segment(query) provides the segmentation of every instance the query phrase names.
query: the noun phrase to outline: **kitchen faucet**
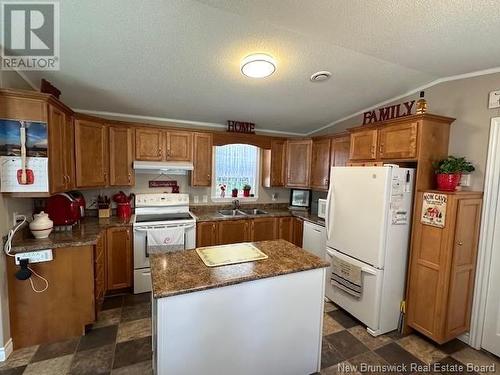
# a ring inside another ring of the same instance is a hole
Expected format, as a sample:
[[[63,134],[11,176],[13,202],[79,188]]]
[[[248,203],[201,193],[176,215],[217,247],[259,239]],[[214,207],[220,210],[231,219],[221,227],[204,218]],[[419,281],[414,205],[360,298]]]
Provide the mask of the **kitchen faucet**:
[[[233,205],[233,209],[236,210],[240,208],[240,203],[238,199],[234,199],[232,203]]]

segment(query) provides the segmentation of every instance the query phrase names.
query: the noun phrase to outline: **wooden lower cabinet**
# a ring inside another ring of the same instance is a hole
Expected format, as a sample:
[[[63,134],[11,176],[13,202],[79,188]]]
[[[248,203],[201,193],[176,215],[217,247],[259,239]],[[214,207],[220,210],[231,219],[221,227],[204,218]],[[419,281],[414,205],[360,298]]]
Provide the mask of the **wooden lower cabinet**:
[[[303,220],[299,218],[295,217],[293,217],[293,240],[292,242],[297,246],[302,247],[303,237]]]
[[[283,239],[289,242],[293,242],[293,238],[294,218],[290,216],[286,217],[282,217],[278,219],[278,237],[279,239]]]
[[[22,281],[15,278],[15,274],[19,268],[12,257],[6,257],[10,321],[10,328],[14,349],[63,340],[84,334],[86,325],[95,322],[94,277],[93,257],[94,246],[79,246],[53,249],[53,260],[49,262],[37,263],[29,266],[49,281],[49,287],[42,293],[35,293],[32,289],[28,280]],[[42,281],[36,278],[33,281],[36,288],[40,290],[45,286]]]
[[[251,241],[258,241],[273,240],[277,238],[277,218],[273,217],[268,217],[264,218],[255,218],[251,220]]]
[[[94,291],[95,303],[96,317],[101,308],[106,290],[106,275],[105,271],[106,267],[106,231],[102,231],[100,234],[96,244],[94,248]]]
[[[413,230],[407,294],[407,307],[408,325],[440,344],[444,343],[469,330],[479,233],[482,201],[482,193],[472,192],[464,192],[446,193],[447,203],[444,228],[422,224],[420,220],[422,210],[423,192],[418,192],[416,199],[416,209]]]
[[[108,292],[120,289],[129,288],[132,286],[132,275],[133,269],[132,264],[132,250],[131,227],[114,227],[107,229],[106,237],[106,258],[107,262],[106,266],[107,284],[106,289]]]
[[[218,244],[229,244],[242,242],[246,242],[250,240],[250,220],[228,220],[226,221],[222,221],[218,223]]]
[[[197,223],[197,227],[196,228],[197,232],[196,241],[196,247],[215,246],[218,242],[218,227],[219,223],[215,221],[209,221],[207,222],[201,222]]]

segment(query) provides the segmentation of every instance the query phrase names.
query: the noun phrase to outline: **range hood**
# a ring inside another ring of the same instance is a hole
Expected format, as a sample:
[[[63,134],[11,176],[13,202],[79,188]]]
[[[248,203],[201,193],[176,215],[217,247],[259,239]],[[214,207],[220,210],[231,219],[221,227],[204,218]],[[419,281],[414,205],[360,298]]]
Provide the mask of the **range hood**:
[[[143,161],[134,161],[133,166],[134,170],[138,173],[149,174],[158,174],[183,175],[187,174],[188,171],[191,171],[195,168],[191,162],[165,162]]]

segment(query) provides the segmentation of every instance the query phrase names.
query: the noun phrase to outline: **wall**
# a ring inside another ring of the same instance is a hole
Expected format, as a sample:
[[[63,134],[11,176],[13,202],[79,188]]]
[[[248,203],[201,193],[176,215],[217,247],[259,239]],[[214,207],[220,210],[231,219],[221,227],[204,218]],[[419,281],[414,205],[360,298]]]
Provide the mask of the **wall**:
[[[12,225],[12,214],[16,212],[30,215],[32,210],[33,204],[31,199],[18,199],[10,198],[0,194],[0,237],[4,237],[8,232]],[[0,347],[4,347],[10,338],[9,314],[8,295],[8,291],[6,277],[6,269],[5,264],[6,256],[0,256],[0,343]],[[16,72],[0,71],[0,87],[5,88],[32,89]],[[2,246],[3,249],[3,241]]]
[[[449,151],[451,155],[465,156],[475,165],[476,169],[472,176],[472,189],[482,191],[484,182],[490,122],[492,117],[500,116],[500,109],[487,109],[489,91],[500,90],[500,72],[476,77],[441,83],[425,90],[425,95],[430,113],[457,118],[451,128]],[[362,115],[358,115],[313,135],[317,135],[341,132],[351,127],[362,124]],[[398,103],[419,98],[417,93],[396,101]]]

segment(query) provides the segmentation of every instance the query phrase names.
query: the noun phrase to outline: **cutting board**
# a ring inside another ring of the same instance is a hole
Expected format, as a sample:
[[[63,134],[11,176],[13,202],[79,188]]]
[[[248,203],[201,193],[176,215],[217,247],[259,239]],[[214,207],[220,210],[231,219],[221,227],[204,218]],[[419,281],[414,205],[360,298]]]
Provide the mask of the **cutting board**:
[[[266,259],[269,257],[253,245],[249,243],[241,243],[239,244],[235,244],[216,246],[207,247],[196,249],[196,251],[205,265],[209,267],[214,267],[233,264],[255,261]]]

